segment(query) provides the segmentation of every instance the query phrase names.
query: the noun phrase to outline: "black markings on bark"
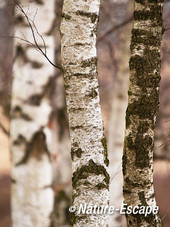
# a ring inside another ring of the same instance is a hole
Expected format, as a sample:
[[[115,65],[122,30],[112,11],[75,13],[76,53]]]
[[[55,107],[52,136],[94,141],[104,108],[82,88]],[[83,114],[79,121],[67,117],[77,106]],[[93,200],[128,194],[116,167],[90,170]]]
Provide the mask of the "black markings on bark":
[[[88,179],[88,177],[94,174],[94,176],[97,175],[103,175],[105,177],[103,182],[99,182],[99,183],[103,183],[108,190],[109,186],[109,182],[110,178],[109,175],[106,170],[104,166],[97,164],[91,159],[88,164],[89,165],[84,165],[80,168],[76,170],[73,174],[72,181],[73,188],[76,188],[77,191],[78,184],[83,185],[86,179]],[[84,182],[80,181],[83,180],[84,180]],[[95,184],[94,186],[96,186]]]
[[[37,95],[33,95],[29,98],[28,103],[34,106],[39,106],[41,102],[43,96],[40,94],[35,94]]]
[[[162,6],[157,4],[152,4],[154,5],[150,6],[149,10],[139,10],[134,12],[134,20],[138,20],[138,21],[142,20],[146,21],[144,20],[152,20],[153,22],[152,27],[153,25],[158,26],[162,26]]]
[[[47,83],[42,87],[42,89],[41,93],[32,95],[33,96],[30,96],[27,102],[29,104],[35,106],[40,106],[42,100],[46,95],[46,97],[50,97],[52,90],[55,79],[55,75],[54,77],[51,77]]]
[[[142,204],[144,206],[148,205],[154,195],[152,194],[148,199],[148,191],[144,192],[142,188],[153,188],[151,173],[147,178],[145,171],[151,172],[152,168],[152,164],[153,140],[152,136],[155,123],[155,117],[159,108],[159,99],[160,69],[160,47],[162,36],[163,27],[162,18],[162,6],[163,0],[135,0],[136,3],[140,3],[142,5],[141,10],[135,10],[134,15],[134,23],[135,27],[132,31],[131,46],[131,56],[129,64],[130,74],[129,101],[126,113],[126,130],[129,130],[124,142],[123,165],[124,184],[123,189],[125,203],[132,203],[127,205],[134,205],[133,202],[129,202],[129,196],[136,196],[136,192],[139,198],[138,205]],[[129,227],[144,226],[161,226],[159,215],[155,215],[151,214],[146,217],[141,214],[130,214],[126,216],[127,220],[127,224]],[[129,165],[133,165],[132,169]]]
[[[27,121],[31,121],[32,120],[30,116],[23,112],[21,107],[19,106],[15,106],[11,111],[11,117],[12,119],[21,118]]]
[[[71,157],[73,161],[75,156],[78,158],[81,158],[83,152],[81,148],[73,148],[72,146],[71,151]]]
[[[44,4],[44,1],[42,0],[35,0],[36,3],[42,5]]]
[[[104,162],[107,167],[109,164],[108,153],[107,148],[107,144],[106,139],[104,136],[101,140],[102,146],[103,144],[104,152],[104,159],[105,157]]]
[[[92,67],[94,64],[96,67],[97,61],[97,57],[92,57],[92,58],[82,61],[81,65],[83,65],[81,66],[85,68],[86,67]]]
[[[43,65],[43,64],[36,61],[31,61],[31,65],[33,69],[34,68],[38,69],[42,67]]]
[[[30,158],[35,158],[33,159],[41,160],[42,155],[45,154],[49,157],[49,161],[50,159],[50,155],[47,146],[46,141],[46,137],[43,131],[41,130],[37,132],[33,135],[33,136],[30,142],[29,143],[28,142],[25,150],[25,154],[21,161],[20,161],[15,165],[18,166],[27,163]]]
[[[98,17],[99,16],[95,13],[88,12],[79,10],[77,12],[76,10],[76,15],[84,16],[90,18],[91,18],[91,22],[94,23]]]
[[[64,20],[70,20],[71,18],[72,17],[68,14],[64,13],[62,13],[62,17],[66,19]]]

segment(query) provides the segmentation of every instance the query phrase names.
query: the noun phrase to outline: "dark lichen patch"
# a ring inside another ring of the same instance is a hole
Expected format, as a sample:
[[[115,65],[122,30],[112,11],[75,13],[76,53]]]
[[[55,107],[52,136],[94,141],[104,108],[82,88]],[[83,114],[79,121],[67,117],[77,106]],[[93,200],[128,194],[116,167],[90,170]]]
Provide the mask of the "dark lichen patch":
[[[84,46],[84,43],[79,42],[75,42],[77,43],[74,43],[74,45],[79,47],[80,46]]]
[[[148,10],[138,10],[134,11],[134,20],[138,20],[138,21],[142,20],[146,21],[144,20],[152,20],[152,22],[157,22],[157,25],[161,26],[162,24],[162,5],[155,4],[155,5],[150,6]]]
[[[136,161],[135,163],[136,167],[142,169],[146,167],[149,167],[150,160],[149,155],[150,149],[148,149],[148,144],[145,144],[145,139],[144,139],[142,134],[139,133],[136,135],[134,147],[135,149]]]
[[[109,182],[110,178],[109,175],[106,170],[104,166],[97,164],[91,159],[91,161],[90,159],[88,165],[84,165],[75,172],[73,173],[72,182],[73,188],[75,188],[79,185],[79,181],[85,179],[83,180],[87,180],[88,176],[93,175],[104,175],[105,178],[104,181],[105,182],[107,187],[109,187]],[[81,185],[85,183],[83,182],[81,182]]]
[[[97,91],[95,89],[91,89],[93,90],[88,94],[89,97],[96,98],[98,95]]]
[[[97,57],[93,57],[82,61],[81,66],[85,68],[86,67],[92,67],[92,65],[95,65],[96,67],[97,63]]]
[[[83,125],[76,125],[78,126],[73,126],[69,128],[72,130],[80,129],[84,127]]]
[[[131,52],[135,47],[136,49],[136,43],[141,44],[143,44],[147,46],[156,46],[154,47],[160,46],[161,42],[160,36],[161,36],[160,32],[156,32],[158,33],[152,31],[148,31],[140,29],[133,29],[132,32],[132,38],[131,47],[130,45]]]
[[[74,142],[73,145],[74,147],[78,147],[79,146],[77,142]]]
[[[151,94],[153,95],[147,96],[149,95],[142,94],[142,95],[139,99],[128,105],[128,107],[126,113],[126,118],[128,119],[131,115],[135,115],[139,116],[140,119],[148,119],[153,120],[154,117],[158,110],[159,106],[159,99],[158,95],[159,95],[157,91],[154,91],[156,92]]]
[[[62,17],[66,19],[66,20],[70,20],[71,18],[71,16],[65,13],[62,13]]]
[[[71,148],[71,157],[73,161],[75,156],[78,158],[81,158],[83,152],[81,148],[75,149],[76,148]]]
[[[134,145],[133,140],[131,135],[127,135],[129,136],[125,137],[125,142],[124,140],[125,146],[126,147],[130,149],[128,150],[133,150],[135,148]]]
[[[105,137],[104,136],[101,140],[102,146],[103,144],[104,152],[104,162],[106,165],[107,167],[109,164],[108,154],[107,147],[107,142]]]
[[[83,220],[87,220],[88,216],[89,215],[76,215],[75,213],[71,213],[70,216],[70,224],[71,222],[70,226],[73,227],[75,223],[80,222]]]
[[[160,53],[157,51],[153,50],[149,50],[145,49],[144,54],[143,56],[136,55],[131,57],[129,63],[130,70],[133,71],[133,72],[130,79],[133,84],[136,80],[136,82],[139,87],[143,87],[150,88],[157,86],[159,86],[160,79],[160,75],[157,72],[159,71],[160,67]],[[154,74],[153,72],[154,68],[156,71]]]
[[[91,18],[91,22],[94,23],[98,17],[99,16],[95,13],[93,13],[85,11],[78,10],[77,12],[76,10],[76,15],[84,16],[90,18]]]
[[[127,184],[128,185],[130,186],[128,187],[133,187],[133,188],[137,187],[137,189],[140,185],[141,187],[141,184],[137,182],[133,182],[128,176],[127,178],[126,176],[125,181]]]
[[[123,174],[125,177],[126,173],[127,159],[127,155],[125,151],[125,147],[124,149],[124,153],[122,159],[122,164]]]
[[[95,186],[98,190],[104,189],[104,188],[108,189],[108,185],[107,185],[103,183],[100,183]]]
[[[148,206],[147,201],[146,203],[145,195],[144,191],[142,191],[138,193],[139,198],[141,202],[141,205],[144,206]]]
[[[137,129],[138,132],[141,133],[146,133],[149,129],[150,126],[148,122],[146,121],[142,122],[144,121],[141,121]]]

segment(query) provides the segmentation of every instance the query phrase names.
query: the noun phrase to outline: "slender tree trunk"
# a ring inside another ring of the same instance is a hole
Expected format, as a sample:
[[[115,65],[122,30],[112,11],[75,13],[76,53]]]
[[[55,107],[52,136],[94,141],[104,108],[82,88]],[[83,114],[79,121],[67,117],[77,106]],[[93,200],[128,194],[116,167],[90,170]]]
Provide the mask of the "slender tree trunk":
[[[154,195],[153,180],[153,154],[154,134],[153,130],[155,126],[156,114],[158,110],[159,102],[160,64],[160,48],[163,28],[162,19],[163,0],[145,0],[147,1],[136,0],[135,3],[134,20],[132,32],[131,47],[131,57],[129,65],[130,67],[130,79],[128,107],[126,114],[126,131],[124,144],[123,167],[124,183],[123,190],[125,203],[132,206],[138,205],[141,206],[150,206],[154,207],[156,203]],[[146,216],[140,215],[130,214],[126,216],[128,226],[161,226],[161,222],[158,214],[156,215],[151,213]]]
[[[125,127],[125,116],[127,105],[128,100],[128,96],[129,74],[128,64],[129,56],[129,27],[125,26],[120,33],[119,37],[120,43],[120,57],[118,66],[117,77],[115,84],[115,87],[113,95],[112,104],[112,108],[110,114],[109,126],[108,131],[108,148],[110,164],[109,169],[109,173],[111,178],[110,187],[110,205],[117,207],[115,208],[120,208],[123,201],[123,193],[121,189],[123,185],[122,162],[123,146]],[[110,215],[110,227],[120,227],[125,226],[125,219],[124,215],[120,214],[119,212],[115,212],[114,215]]]
[[[11,141],[12,163],[12,197],[11,201],[12,211],[12,219],[13,227],[32,227],[34,226],[49,227],[51,222],[50,217],[53,207],[54,194],[52,188],[52,169],[50,153],[50,130],[47,128],[51,109],[49,101],[50,87],[54,73],[53,67],[46,60],[41,54],[37,52],[35,48],[28,44],[19,40],[15,40],[15,60],[13,70],[12,106],[11,109]],[[34,17],[38,8],[37,14],[35,18],[35,23],[40,33],[47,42],[47,54],[53,62],[54,56],[54,41],[51,34],[51,30],[54,18],[54,0],[44,2],[42,1],[21,1],[19,2],[26,11],[30,18]],[[20,10],[16,9],[16,35],[33,42],[31,30],[25,18]],[[36,32],[37,43],[43,47],[43,41]]]
[[[69,122],[71,141],[72,171],[73,173],[72,183],[73,189],[73,205],[77,207],[82,203],[87,203],[87,205],[91,205],[104,206],[108,205],[108,198],[109,176],[106,168],[108,164],[107,151],[105,140],[103,133],[103,126],[101,114],[101,110],[99,100],[97,72],[96,41],[97,26],[100,2],[99,0],[78,1],[66,0],[64,2],[61,27],[61,47],[62,65],[64,74],[66,93],[67,109],[69,118]],[[86,215],[75,212],[71,217],[71,226],[108,226],[108,217],[105,215]]]

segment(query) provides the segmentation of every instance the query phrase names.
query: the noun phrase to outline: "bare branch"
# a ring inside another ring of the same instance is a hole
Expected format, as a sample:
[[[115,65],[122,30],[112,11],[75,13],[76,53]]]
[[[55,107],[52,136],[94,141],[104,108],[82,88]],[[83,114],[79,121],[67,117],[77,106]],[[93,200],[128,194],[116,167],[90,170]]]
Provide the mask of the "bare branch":
[[[9,131],[6,129],[5,128],[0,122],[0,127],[5,134],[9,137],[10,135]]]
[[[37,13],[37,10],[32,21],[31,17],[30,19],[27,14],[21,6],[14,0],[13,1],[16,5],[17,7],[22,13],[26,19],[27,22],[31,30],[32,35],[34,43],[31,42],[26,39],[23,39],[19,37],[15,37],[15,36],[9,38],[16,38],[28,43],[34,47],[35,47],[37,51],[38,51],[47,59],[50,64],[56,68],[60,69],[61,70],[62,70],[61,66],[59,66],[55,64],[51,61],[47,55],[47,50],[45,41],[43,37],[39,32],[35,24],[34,20]],[[43,43],[44,50],[42,50],[42,49],[38,43],[35,35],[35,30],[37,34],[41,39]]]
[[[103,35],[99,36],[98,40],[97,38],[97,43],[101,41],[106,38],[106,36],[110,35],[111,33],[126,25],[132,21],[133,19],[132,15],[131,17],[119,24],[107,30]]]

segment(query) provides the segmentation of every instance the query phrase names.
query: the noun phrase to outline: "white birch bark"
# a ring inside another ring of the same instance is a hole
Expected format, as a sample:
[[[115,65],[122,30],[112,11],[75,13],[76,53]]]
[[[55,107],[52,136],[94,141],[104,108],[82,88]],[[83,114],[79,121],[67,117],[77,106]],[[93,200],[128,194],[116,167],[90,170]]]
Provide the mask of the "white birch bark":
[[[106,206],[108,203],[108,192],[109,176],[107,172],[108,159],[107,158],[107,151],[103,134],[103,125],[102,121],[98,89],[97,71],[96,42],[97,23],[98,19],[100,2],[99,0],[80,0],[76,1],[72,0],[65,0],[64,2],[61,27],[61,51],[62,65],[64,73],[65,86],[66,90],[66,98],[71,140],[71,148],[73,180],[73,205],[77,207],[82,203],[86,203],[89,205]],[[108,226],[108,217],[105,215],[78,215],[76,211],[71,218],[71,226]]]
[[[154,130],[156,117],[159,106],[159,94],[160,72],[160,48],[163,28],[162,17],[163,0],[155,0],[157,1],[149,0],[144,1],[142,0],[136,0],[135,3],[134,20],[132,32],[131,47],[131,56],[129,64],[130,68],[130,78],[128,106],[126,113],[126,128],[124,145],[123,166],[123,173],[124,177],[123,188],[124,199],[126,204],[133,207],[137,205],[140,206],[149,206],[154,207],[156,204],[153,185],[153,160]],[[127,226],[132,227],[140,226],[147,227],[156,226],[158,227],[162,225],[158,214],[152,213],[146,216],[142,215],[128,214],[126,215],[127,221]]]
[[[109,194],[110,192],[110,204],[120,209],[121,205],[123,201],[123,195],[122,188],[123,184],[122,163],[123,147],[125,127],[125,115],[127,106],[128,96],[129,74],[128,64],[129,56],[129,39],[128,35],[129,26],[124,28],[119,36],[120,44],[121,45],[120,50],[120,57],[117,74],[117,78],[115,82],[115,88],[113,93],[112,104],[112,108],[110,114],[109,126],[108,131],[108,151],[110,163],[109,169],[109,173],[111,178],[110,187]],[[115,212],[114,215],[111,215],[109,225],[111,227],[119,227],[126,226],[124,215],[118,213],[120,212]]]
[[[49,99],[51,81],[54,75],[54,69],[46,59],[32,46],[20,40],[15,40],[15,60],[13,68],[13,78],[11,112],[11,142],[12,164],[12,197],[11,201],[12,215],[12,221],[13,227],[32,227],[34,226],[49,227],[51,222],[50,217],[53,207],[54,194],[52,188],[52,168],[50,154],[50,137],[51,139],[50,131],[47,127],[51,110]],[[44,38],[46,42],[47,54],[52,62],[54,59],[54,41],[51,34],[51,30],[54,18],[54,0],[46,1],[32,1],[30,0],[24,1],[18,1],[23,8],[32,20],[37,12],[35,19],[35,23],[40,33]],[[31,30],[23,14],[16,8],[15,12],[16,14],[15,19],[16,23],[15,30],[15,35],[29,41],[33,42]],[[43,49],[43,42],[36,32],[37,42]]]

